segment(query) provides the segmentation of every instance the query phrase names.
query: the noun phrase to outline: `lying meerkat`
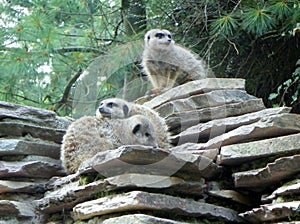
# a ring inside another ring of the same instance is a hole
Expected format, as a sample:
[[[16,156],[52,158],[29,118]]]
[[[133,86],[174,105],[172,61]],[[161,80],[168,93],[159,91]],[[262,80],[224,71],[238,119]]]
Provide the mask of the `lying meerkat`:
[[[152,29],[145,34],[144,43],[144,48],[142,60],[142,66],[144,71],[149,78],[154,88],[153,92],[174,87],[175,86],[194,80],[203,79],[212,74],[211,70],[207,66],[203,60],[199,60],[188,50],[176,44],[175,43],[170,32],[164,29]]]
[[[141,145],[157,147],[158,146],[156,134],[153,126],[149,119],[142,115],[137,115],[124,119],[106,119],[108,118],[98,119],[94,116],[85,116],[73,122],[69,127],[63,138],[63,141],[61,154],[61,158],[63,166],[68,173],[75,173],[82,162],[92,157],[99,152],[107,150],[112,150],[124,145]]]
[[[170,148],[169,135],[168,128],[164,119],[155,111],[145,106],[133,103],[128,102],[122,99],[116,98],[112,98],[101,101],[99,107],[96,112],[96,117],[100,119],[104,117],[113,119],[118,118],[127,118],[139,114],[144,115],[150,120],[154,127],[154,130],[158,139],[158,143],[159,147],[167,149]]]

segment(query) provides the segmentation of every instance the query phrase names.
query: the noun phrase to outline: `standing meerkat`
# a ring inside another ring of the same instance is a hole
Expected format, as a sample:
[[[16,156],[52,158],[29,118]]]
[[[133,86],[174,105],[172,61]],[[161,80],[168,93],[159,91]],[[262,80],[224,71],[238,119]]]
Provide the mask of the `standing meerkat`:
[[[111,98],[101,101],[99,107],[96,112],[96,116],[99,120],[104,117],[113,119],[118,118],[127,118],[139,114],[144,115],[150,120],[154,127],[154,130],[158,139],[158,146],[162,148],[167,149],[171,147],[169,139],[169,135],[168,128],[164,119],[155,111],[145,106],[133,103],[128,102],[122,99],[116,98]]]
[[[76,173],[81,163],[97,154],[98,152],[115,149],[123,145],[141,145],[157,147],[158,145],[154,128],[149,119],[142,115],[137,115],[126,119],[108,119],[106,118],[98,119],[94,116],[85,116],[73,122],[69,127],[63,138],[63,141],[61,154],[61,158],[63,166],[68,173]]]
[[[144,71],[149,78],[154,88],[153,92],[174,87],[174,86],[179,85],[185,83],[189,81],[203,79],[207,77],[211,73],[212,73],[203,60],[199,60],[188,50],[180,46],[175,44],[171,34],[168,30],[162,29],[152,29],[145,34],[144,43],[144,48],[142,60],[142,66]]]

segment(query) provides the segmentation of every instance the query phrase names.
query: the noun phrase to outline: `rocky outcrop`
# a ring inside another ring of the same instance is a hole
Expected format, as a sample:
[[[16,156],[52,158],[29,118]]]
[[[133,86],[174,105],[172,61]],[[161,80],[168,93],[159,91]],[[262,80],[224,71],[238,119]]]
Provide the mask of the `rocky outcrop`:
[[[77,173],[67,176],[61,166],[60,155],[60,146],[63,134],[70,123],[69,119],[57,117],[54,112],[0,102],[0,223],[102,223],[106,224],[117,223],[149,223],[171,224],[194,223],[293,223],[299,218],[299,203],[300,183],[299,179],[300,137],[300,115],[290,113],[290,108],[266,108],[261,100],[245,92],[244,79],[206,79],[187,83],[169,90],[157,96],[142,98],[137,101],[158,111],[168,124],[171,132],[171,140],[174,147],[166,149],[138,146],[122,146],[116,149],[99,153],[82,164]]]

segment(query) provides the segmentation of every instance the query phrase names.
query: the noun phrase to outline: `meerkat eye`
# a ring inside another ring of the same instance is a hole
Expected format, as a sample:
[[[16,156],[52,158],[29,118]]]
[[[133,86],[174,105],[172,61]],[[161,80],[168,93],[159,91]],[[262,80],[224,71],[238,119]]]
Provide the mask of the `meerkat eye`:
[[[145,133],[145,135],[147,138],[151,137],[151,134],[147,133]]]
[[[166,36],[169,38],[172,39],[172,36],[170,34]]]
[[[112,108],[117,106],[117,104],[112,102],[111,102],[107,104],[107,107]]]
[[[155,36],[156,37],[160,39],[164,38],[165,36],[165,34],[161,33],[156,33]]]
[[[150,36],[151,35],[147,36],[147,39],[150,40]]]

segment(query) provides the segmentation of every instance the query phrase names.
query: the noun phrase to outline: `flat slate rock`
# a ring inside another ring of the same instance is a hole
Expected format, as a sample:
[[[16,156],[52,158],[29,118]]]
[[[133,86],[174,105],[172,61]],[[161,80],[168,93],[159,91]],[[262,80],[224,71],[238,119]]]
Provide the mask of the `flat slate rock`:
[[[56,159],[60,159],[60,145],[58,144],[45,142],[41,140],[42,141],[30,141],[15,139],[0,139],[0,156],[15,155],[35,155],[49,157]]]
[[[284,219],[282,218],[288,218],[294,215],[298,215],[299,214],[300,206],[300,201],[295,201],[291,202],[279,203],[275,204],[261,205],[260,208],[255,208],[250,211],[244,212],[246,213],[241,213],[240,216],[252,223],[261,223],[271,221],[272,221],[273,224],[276,220]]]
[[[23,193],[34,194],[40,192],[44,192],[45,190],[45,182],[34,182],[14,181],[4,180],[0,180],[0,194],[5,193]]]
[[[252,124],[242,126],[235,129],[224,134],[211,139],[205,143],[198,143],[198,149],[200,150],[202,149],[219,148],[229,145],[245,142],[259,140],[286,135],[298,133],[300,132],[300,115],[296,114],[279,114],[277,115],[272,115]]]
[[[270,195],[262,199],[265,201],[268,201],[276,199],[278,197],[288,195],[294,195],[292,194],[298,195],[300,192],[300,179],[296,179],[294,180],[289,182],[285,184],[277,189]]]
[[[246,93],[245,91],[228,89],[229,90],[216,90],[206,93],[192,96],[188,98],[171,101],[159,106],[156,110],[162,117],[166,117],[172,114],[177,112],[181,112],[189,110],[193,110],[214,107],[226,104],[229,104],[252,100],[258,99],[257,98]]]
[[[57,116],[55,112],[47,110],[42,109],[38,109],[33,107],[19,105],[5,102],[0,102],[0,120],[21,120],[25,122],[35,124],[39,126],[43,126],[48,127],[60,129],[67,129],[67,128],[71,121],[71,119],[60,117]]]
[[[188,175],[190,179],[198,180],[203,177],[209,179],[214,177],[220,173],[221,168],[215,164],[212,160],[206,157],[197,155],[189,154],[176,153],[156,148],[141,146],[122,146],[117,149],[100,152],[90,159],[82,163],[82,164],[79,168],[79,173],[95,172],[95,171],[99,172],[102,176],[109,177],[119,175],[126,173],[153,174],[154,175],[171,176],[175,174],[179,177],[186,176]]]
[[[180,133],[181,132],[192,126],[202,123],[210,121],[215,119],[219,119],[227,117],[236,116],[245,114],[258,111],[265,109],[263,102],[260,98],[255,100],[251,100],[238,103],[228,104],[220,106],[210,108],[206,108],[197,110],[187,111],[175,113],[165,118],[166,119],[166,123],[170,128],[171,131],[180,129]]]
[[[13,201],[5,200],[0,200],[0,216],[3,217],[10,217],[27,218],[31,218],[35,217],[35,209],[33,205],[30,201],[24,202]]]
[[[247,125],[258,121],[262,118],[277,114],[288,113],[290,112],[291,108],[285,107],[280,108],[270,108],[255,112],[233,117],[227,117],[222,119],[218,119],[203,123],[198,124],[189,128],[177,135],[171,137],[172,143],[179,144],[183,144],[189,142],[197,143],[200,140],[204,140],[206,141],[212,138],[225,133],[239,127],[243,125]]]
[[[233,210],[219,206],[195,201],[191,199],[185,199],[162,194],[150,193],[139,191],[132,191],[132,192],[116,195],[109,196],[86,202],[77,205],[72,209],[76,218],[83,220],[92,218],[92,217],[120,212],[146,210],[158,211],[173,214],[175,210],[177,215],[192,217],[201,217],[217,219],[230,222],[240,223],[242,219],[238,217],[237,213]]]
[[[293,155],[295,156],[284,157],[277,159],[272,163],[269,163],[266,167],[259,169],[240,172],[234,173],[233,175],[235,187],[243,187],[247,188],[256,187],[263,187],[268,186],[272,184],[277,183],[284,179],[291,177],[300,171],[300,155]]]
[[[208,79],[197,80],[189,82],[179,86],[173,88],[157,96],[151,100],[143,104],[144,105],[148,107],[153,108],[157,107],[165,103],[173,100],[178,99],[186,98],[192,95],[203,93],[206,93],[214,90],[231,89],[235,89],[244,90],[245,86],[245,80],[243,79],[220,78],[206,78]]]
[[[45,140],[52,141],[57,143],[61,143],[63,136],[64,135],[66,131],[65,129],[51,128],[47,127],[43,127],[35,125],[23,123],[22,121],[13,121],[6,122],[2,121],[1,123],[0,121],[0,137],[14,136],[19,137],[25,136],[29,135],[34,138],[39,138]]]
[[[188,222],[184,222],[178,221],[162,218],[157,217],[143,214],[131,214],[129,215],[125,215],[117,217],[106,219],[100,222],[100,220],[95,220],[95,223],[110,224],[117,224],[115,223],[124,224],[188,224]]]
[[[252,196],[254,195],[248,196],[249,195],[244,195],[236,191],[232,190],[211,190],[207,192],[210,194],[208,195],[213,196],[222,199],[222,201],[229,200],[236,203],[245,205],[250,206],[257,204],[257,203],[260,198],[254,197]]]
[[[43,198],[36,201],[39,209],[45,213],[54,213],[59,211],[72,209],[77,204],[86,201],[96,196],[101,192],[106,192],[124,189],[136,189],[140,188],[145,189],[152,189],[161,190],[166,192],[170,191],[179,193],[183,193],[193,195],[202,195],[207,186],[203,180],[196,182],[187,182],[182,179],[175,177],[170,177],[153,175],[133,174],[123,174],[123,175],[107,178],[103,180],[99,180],[82,186],[79,181],[71,182],[64,185],[57,189],[46,192]]]
[[[230,145],[222,147],[219,155],[217,160],[218,164],[227,165],[238,165],[243,163],[247,161],[250,161],[255,159],[273,156],[300,154],[300,134],[293,134],[295,135],[290,135],[274,138],[257,141],[246,143]]]
[[[62,168],[61,163],[59,160],[52,159],[47,157],[37,156],[28,156],[28,157],[24,159],[21,161],[0,161],[0,178],[24,177],[48,179],[53,176],[61,176],[65,174],[65,173]]]

